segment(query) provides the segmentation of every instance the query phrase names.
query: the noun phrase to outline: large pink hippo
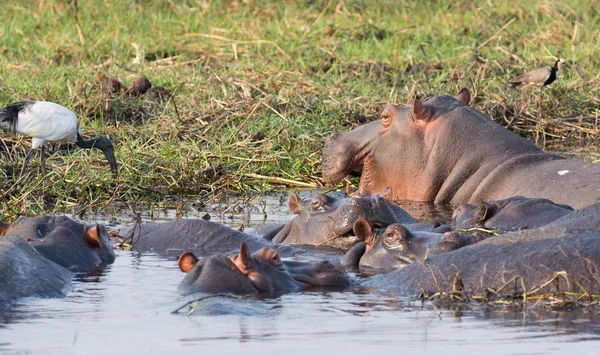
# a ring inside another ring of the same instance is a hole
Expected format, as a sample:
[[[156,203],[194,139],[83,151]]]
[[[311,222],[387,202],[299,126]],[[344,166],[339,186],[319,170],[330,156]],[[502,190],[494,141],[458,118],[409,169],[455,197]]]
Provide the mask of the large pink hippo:
[[[350,173],[361,174],[359,193],[376,194],[391,186],[394,200],[409,200],[459,204],[505,199],[517,195],[535,198],[546,198],[561,204],[567,204],[578,209],[600,201],[600,164],[564,159],[556,155],[546,153],[530,142],[492,121],[487,115],[469,106],[470,93],[463,88],[455,98],[448,96],[435,96],[425,102],[415,99],[412,107],[390,105],[383,110],[380,120],[366,124],[346,133],[332,135],[325,144],[323,152],[323,178],[330,183],[335,183]]]

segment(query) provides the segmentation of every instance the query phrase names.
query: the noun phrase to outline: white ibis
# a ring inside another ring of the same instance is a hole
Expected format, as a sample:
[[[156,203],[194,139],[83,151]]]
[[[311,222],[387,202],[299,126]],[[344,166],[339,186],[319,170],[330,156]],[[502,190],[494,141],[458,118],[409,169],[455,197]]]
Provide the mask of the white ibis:
[[[555,62],[554,67],[547,66],[530,71],[523,74],[514,78],[509,81],[514,88],[520,85],[525,85],[534,86],[540,88],[550,84],[556,80],[559,74],[559,72],[562,66],[566,66],[566,60],[561,58]]]
[[[27,136],[32,137],[32,147],[26,157],[21,170],[22,175],[35,148],[41,148],[41,166],[45,171],[44,152],[44,143],[49,142],[58,142],[73,143],[82,148],[96,148],[102,150],[108,161],[113,177],[117,177],[118,169],[114,154],[114,149],[110,140],[104,136],[88,140],[82,138],[77,116],[70,110],[56,103],[41,101],[24,101],[11,104],[0,110],[0,127],[7,130]]]

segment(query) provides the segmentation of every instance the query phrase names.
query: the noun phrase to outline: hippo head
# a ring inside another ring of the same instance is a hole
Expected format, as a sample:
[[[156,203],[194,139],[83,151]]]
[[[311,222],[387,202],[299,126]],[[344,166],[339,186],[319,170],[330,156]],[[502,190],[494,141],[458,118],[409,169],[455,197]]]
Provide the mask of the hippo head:
[[[537,228],[543,226],[560,218],[573,211],[572,207],[565,205],[557,204],[547,199],[535,198],[527,198],[520,196],[516,196],[507,199],[484,202],[476,205],[470,204],[463,204],[458,206],[453,213],[453,219],[456,226],[464,228],[477,227],[483,227],[498,230],[508,231]]]
[[[48,259],[66,268],[86,268],[104,264],[114,263],[115,257],[105,226],[98,224],[89,226],[64,216],[38,216],[36,217],[21,217],[9,225],[3,233],[7,235],[22,237],[38,252]]]
[[[457,227],[465,228],[476,227],[484,227],[485,221],[489,219],[495,212],[495,208],[491,205],[486,203],[481,203],[477,205],[469,204],[462,204],[456,207],[453,213],[452,217],[454,222]]]
[[[468,239],[455,232],[438,233],[430,232],[412,232],[400,224],[392,224],[384,228],[374,228],[364,219],[358,219],[354,226],[354,233],[362,241],[347,252],[342,259],[342,264],[348,267],[367,267],[385,270],[395,269],[425,258],[429,255],[435,255],[445,253],[462,247],[468,244]]]
[[[29,243],[42,255],[58,264],[67,268],[85,268],[114,263],[115,257],[112,247],[109,242],[108,235],[104,226],[99,224],[90,226],[81,226],[83,230],[78,233],[75,230],[60,226],[55,227],[51,232],[39,239],[35,238],[29,239]]]
[[[262,248],[251,255],[247,246],[243,241],[238,254],[226,256],[220,255],[211,256],[199,261],[192,252],[186,252],[179,257],[178,264],[181,271],[188,273],[179,286],[180,290],[186,293],[201,292],[215,293],[224,292],[243,294],[281,292],[293,292],[309,287],[317,286],[334,287],[345,287],[349,285],[348,277],[342,272],[336,269],[328,262],[313,263],[292,261],[288,262],[282,261],[276,251],[268,248]]]
[[[387,201],[385,194],[369,196],[355,194],[348,198],[336,198],[322,194],[315,195],[310,199],[303,202],[297,195],[292,193],[289,198],[288,203],[289,211],[297,215],[272,239],[276,243],[299,244],[330,245],[347,250],[358,241],[352,234],[354,222],[359,218],[364,218],[374,225],[386,226],[392,223],[411,223],[416,222],[410,215],[398,206]]]
[[[415,97],[412,107],[389,105],[382,111],[380,120],[369,123],[342,134],[334,134],[327,139],[323,151],[323,177],[327,183],[336,183],[348,174],[361,174],[359,192],[366,194],[380,193],[390,186],[393,191],[393,198],[420,201],[433,201],[435,196],[432,195],[442,182],[437,180],[437,176],[429,173],[428,146],[436,143],[430,141],[429,133],[439,125],[439,118],[459,107],[469,105],[470,95],[467,89],[462,89],[456,98],[445,96],[436,96],[424,103]],[[446,157],[452,161],[454,157]]]

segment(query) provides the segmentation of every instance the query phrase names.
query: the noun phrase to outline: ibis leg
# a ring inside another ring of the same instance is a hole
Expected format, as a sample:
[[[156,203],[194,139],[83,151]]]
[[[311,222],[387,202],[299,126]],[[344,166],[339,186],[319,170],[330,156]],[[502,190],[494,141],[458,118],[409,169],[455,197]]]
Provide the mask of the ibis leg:
[[[35,149],[31,149],[26,156],[22,166],[21,171],[19,175],[19,178],[22,177],[22,176],[34,150]]]
[[[45,163],[45,149],[43,145],[41,146],[40,159],[40,163],[42,171],[43,176],[47,175],[46,174]]]

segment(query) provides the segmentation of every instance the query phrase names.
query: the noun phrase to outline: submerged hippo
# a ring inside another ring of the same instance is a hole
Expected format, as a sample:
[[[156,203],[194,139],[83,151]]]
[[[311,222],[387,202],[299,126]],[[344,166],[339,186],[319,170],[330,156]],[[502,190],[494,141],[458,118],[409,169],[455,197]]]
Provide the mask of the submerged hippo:
[[[422,262],[417,262],[384,275],[377,276],[363,283],[367,286],[403,293],[432,292],[453,292],[454,279],[460,271],[464,290],[470,294],[481,294],[489,288],[504,295],[512,295],[516,292],[518,297],[522,297],[522,291],[530,292],[540,287],[539,293],[571,292],[596,294],[600,293],[600,229],[566,228],[537,228],[496,236],[451,252],[433,256]],[[548,282],[559,272],[558,282]]]
[[[528,198],[518,196],[507,199],[495,201],[485,202],[476,205],[468,204],[464,204],[457,207],[453,214],[453,218],[457,227],[467,228],[472,227],[483,227],[496,230],[506,231],[539,228],[573,212],[571,206],[556,204],[548,199]]]
[[[54,297],[63,296],[71,289],[70,282],[74,275],[69,269],[81,270],[104,264],[110,264],[116,259],[108,240],[108,236],[104,227],[99,224],[88,226],[63,216],[39,216],[37,217],[21,217],[11,224],[0,223],[0,307],[4,307],[22,297]]]
[[[400,224],[392,224],[384,228],[372,228],[368,221],[362,218],[357,220],[354,226],[354,233],[361,241],[350,249],[341,259],[342,265],[349,267],[369,267],[384,270],[392,270],[422,260],[427,257],[452,251],[485,239],[485,235],[480,233],[469,236],[460,234],[454,231],[448,231],[444,233],[442,229],[438,231],[412,231]]]
[[[275,250],[264,247],[251,255],[246,243],[241,243],[238,255],[226,255],[220,254],[207,257],[199,261],[193,253],[187,252],[179,257],[178,264],[181,271],[187,273],[177,289],[186,294],[197,292],[216,293],[230,292],[240,294],[247,294],[281,292],[294,292],[310,287],[346,287],[350,285],[347,275],[328,262],[314,262],[282,261]]]
[[[70,282],[74,275],[71,271],[49,260],[33,249],[23,238],[9,236],[0,238],[0,309],[7,307],[19,298],[35,296],[40,297],[62,297],[71,289]]]
[[[133,225],[119,232],[122,238],[133,237],[133,249],[137,251],[146,252],[150,251],[164,256],[177,256],[188,250],[203,254],[230,252],[238,248],[243,241],[253,250],[272,246],[271,242],[260,237],[241,232],[221,224],[201,219],[180,219],[167,222],[145,222],[139,225]],[[292,254],[291,250],[285,251],[286,255]]]
[[[86,268],[104,264],[110,264],[114,262],[115,256],[104,226],[97,224],[90,226],[81,223],[64,216],[38,216],[34,217],[20,217],[13,223],[0,227],[0,236],[14,236],[23,238],[38,252],[47,259],[66,268]]]
[[[273,242],[277,243],[296,244],[329,245],[343,249],[348,249],[358,241],[351,233],[356,220],[363,218],[373,224],[384,226],[394,223],[412,223],[416,222],[410,215],[397,205],[386,200],[386,196],[389,192],[384,190],[384,194],[368,196],[356,194],[348,198],[336,198],[322,194],[315,195],[309,200],[303,201],[295,194],[291,194],[288,201],[288,207],[290,212],[297,215],[273,237]]]
[[[324,145],[323,154],[323,176],[326,182],[335,183],[350,173],[361,174],[359,193],[376,194],[391,186],[395,200],[432,201],[438,203],[473,203],[503,199],[519,195],[527,197],[547,198],[559,203],[581,208],[600,201],[600,164],[565,159],[556,155],[545,153],[535,145],[498,124],[476,109],[468,106],[470,99],[469,91],[463,88],[456,98],[448,96],[435,96],[425,102],[415,99],[412,107],[390,105],[383,110],[380,120],[368,123],[348,132],[330,136]]]
[[[557,219],[545,225],[544,224],[544,228],[561,227],[595,228],[600,228],[600,202],[586,207],[581,209],[576,210]]]

